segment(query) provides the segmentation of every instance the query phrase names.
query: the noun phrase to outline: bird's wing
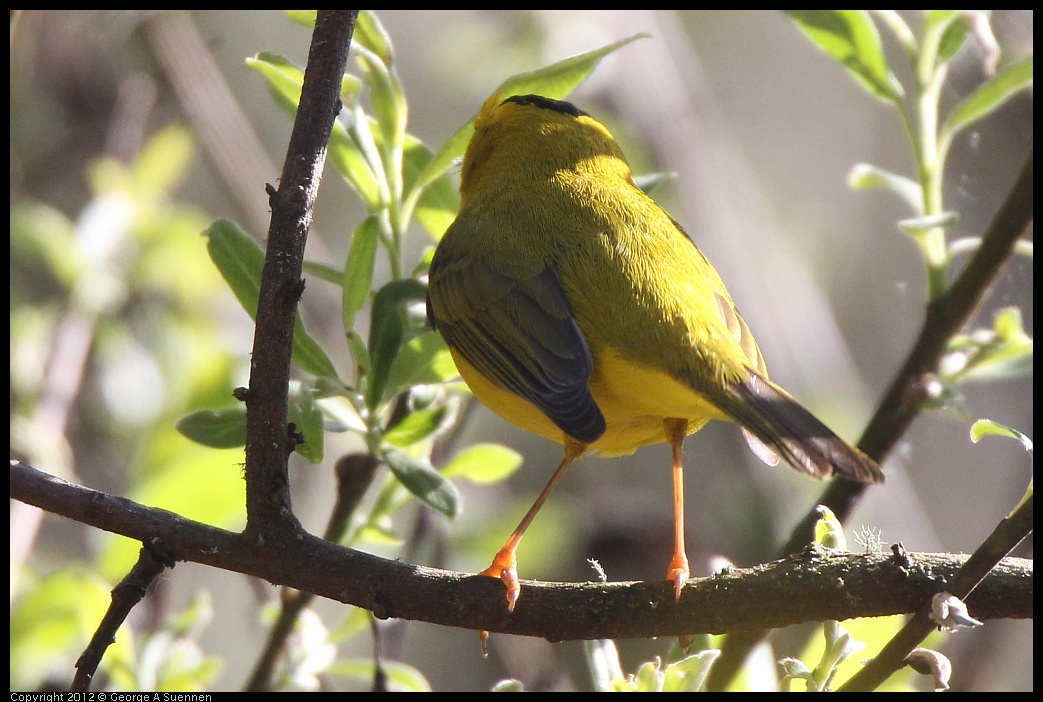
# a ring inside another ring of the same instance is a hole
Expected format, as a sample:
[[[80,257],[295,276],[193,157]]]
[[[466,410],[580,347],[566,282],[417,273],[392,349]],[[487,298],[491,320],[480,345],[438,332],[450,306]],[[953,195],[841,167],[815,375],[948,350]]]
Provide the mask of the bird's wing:
[[[732,336],[738,344],[749,362],[749,367],[766,378],[767,374],[766,363],[750,329],[744,319],[738,312],[730,298],[717,291],[716,298],[720,315]],[[744,425],[740,424],[743,435],[752,452],[765,463],[772,466],[778,465],[780,459],[779,453],[772,448],[770,444],[763,441],[752,431]]]
[[[605,432],[605,420],[590,391],[589,380],[592,370],[591,353],[574,319],[562,288],[551,269],[545,268],[524,280],[471,260],[466,263],[449,255],[444,255],[433,262],[429,278],[428,317],[449,345],[490,381],[534,405],[569,436],[584,443],[592,443]]]

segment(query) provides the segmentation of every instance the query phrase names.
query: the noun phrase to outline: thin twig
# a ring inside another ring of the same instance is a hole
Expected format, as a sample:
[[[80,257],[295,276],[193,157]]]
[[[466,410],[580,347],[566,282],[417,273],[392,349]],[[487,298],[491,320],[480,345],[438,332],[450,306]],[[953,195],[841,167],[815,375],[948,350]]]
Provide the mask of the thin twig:
[[[75,664],[76,672],[70,688],[70,692],[84,692],[88,690],[106,650],[116,639],[117,632],[133,608],[142,600],[151,584],[166,568],[173,567],[173,563],[167,555],[161,553],[162,547],[161,542],[156,541],[141,548],[137,562],[111,593],[112,602],[88,645]]]
[[[1033,530],[1033,499],[1030,497],[1008,517],[1004,519],[957,573],[944,587],[944,591],[961,600],[966,600],[995,566],[1019,543]],[[938,625],[931,617],[931,602],[927,601],[892,640],[888,642],[879,654],[869,662],[841,687],[839,691],[873,691],[896,671],[904,667],[910,654]]]

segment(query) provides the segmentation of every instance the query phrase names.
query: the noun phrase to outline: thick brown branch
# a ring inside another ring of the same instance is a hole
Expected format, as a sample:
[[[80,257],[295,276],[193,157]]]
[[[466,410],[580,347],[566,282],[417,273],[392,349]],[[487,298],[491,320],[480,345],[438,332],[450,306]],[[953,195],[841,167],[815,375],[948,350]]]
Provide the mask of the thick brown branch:
[[[563,640],[604,638],[637,638],[783,627],[802,622],[912,612],[949,582],[967,557],[941,554],[909,554],[909,565],[898,564],[890,554],[858,555],[809,552],[805,555],[689,582],[678,604],[668,581],[597,583],[523,583],[523,594],[513,615],[506,612],[501,583],[493,579],[392,561],[342,547],[301,531],[294,542],[269,544],[182,518],[177,515],[74,485],[14,461],[11,467],[11,497],[95,527],[145,542],[158,538],[175,559],[196,562],[249,575],[371,610],[379,617],[418,620],[442,625]],[[968,600],[972,616],[980,619],[1033,617],[1032,561],[1007,557],[991,572]]]
[[[302,275],[305,246],[333,122],[340,109],[340,90],[358,10],[319,11],[302,88],[301,100],[289,144],[278,191],[271,194],[272,217],[258,303],[247,408],[246,478],[247,488],[247,532],[268,543],[299,528],[292,514],[286,463],[294,444],[288,439],[287,414],[293,332],[297,305],[304,288]]]

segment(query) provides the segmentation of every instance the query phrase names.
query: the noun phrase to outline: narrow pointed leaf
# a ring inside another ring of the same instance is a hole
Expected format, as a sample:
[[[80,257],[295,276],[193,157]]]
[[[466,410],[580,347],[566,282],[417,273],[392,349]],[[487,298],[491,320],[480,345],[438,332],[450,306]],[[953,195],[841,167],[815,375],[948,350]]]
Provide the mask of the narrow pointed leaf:
[[[878,31],[868,12],[864,10],[785,10],[786,14],[795,21],[799,29],[822,50],[842,63],[854,77],[879,99],[887,102],[898,103],[903,95],[900,86],[888,68]]]
[[[1008,65],[961,102],[947,117],[942,130],[943,138],[951,139],[958,131],[988,115],[1003,105],[1017,93],[1033,84],[1033,58],[1029,57],[1020,61]]]
[[[218,219],[204,233],[208,240],[207,248],[213,262],[251,318],[256,319],[257,303],[260,292],[261,275],[264,264],[264,253],[254,240],[249,237],[229,220]],[[337,377],[336,369],[322,348],[307,332],[298,312],[294,328],[292,361],[301,369],[316,376]]]
[[[269,52],[260,52],[255,57],[246,59],[246,66],[257,71],[267,80],[270,92],[277,103],[291,115],[295,115],[299,104],[303,80],[303,71],[288,59],[280,55]]]
[[[453,484],[427,462],[397,450],[389,450],[385,458],[389,467],[399,481],[414,495],[433,508],[451,518],[457,515],[459,504],[459,492]]]
[[[342,317],[345,330],[353,330],[356,313],[367,303],[370,294],[379,239],[379,221],[376,216],[369,216],[354,230],[342,278]]]
[[[371,365],[366,395],[369,408],[374,410],[384,398],[390,370],[403,342],[405,333],[405,304],[424,301],[426,297],[426,286],[418,280],[408,278],[390,281],[378,291],[373,302],[369,344],[369,353]]]

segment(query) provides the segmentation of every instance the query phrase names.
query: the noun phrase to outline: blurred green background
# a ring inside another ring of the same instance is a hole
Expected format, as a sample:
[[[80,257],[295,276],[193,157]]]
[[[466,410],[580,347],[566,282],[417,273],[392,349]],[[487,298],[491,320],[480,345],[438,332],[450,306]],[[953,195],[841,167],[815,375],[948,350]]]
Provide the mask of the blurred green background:
[[[260,241],[267,230],[266,182],[276,183],[292,123],[243,59],[268,50],[305,65],[310,34],[277,11],[23,11],[11,28],[11,452],[47,472],[233,529],[243,526],[241,452],[199,449],[171,431],[172,421],[191,409],[233,406],[230,388],[246,384],[253,326],[211,268],[200,232],[214,217],[229,216]],[[504,78],[645,31],[651,35],[607,57],[571,100],[611,128],[638,173],[675,172],[653,192],[715,264],[758,339],[774,378],[844,437],[854,442],[921,327],[926,286],[923,261],[896,221],[911,215],[895,197],[849,190],[845,180],[853,164],[866,161],[912,176],[907,140],[893,112],[873,100],[775,11],[380,11],[410,103],[410,132],[434,148],[454,133]],[[1032,434],[1032,382],[1027,377],[968,386],[960,408],[923,414],[886,464],[888,485],[870,491],[848,528],[868,525],[912,551],[971,552],[1018,501],[1031,475],[1031,459],[1014,441],[968,439],[969,423],[985,417]],[[656,445],[627,458],[582,460],[557,489],[521,548],[522,577],[550,580],[591,579],[587,558],[598,558],[612,580],[659,579],[671,554],[672,520],[668,447]],[[769,470],[748,453],[734,425],[711,425],[686,443],[688,537],[694,575],[709,575],[723,557],[743,566],[769,559],[822,488],[788,470]],[[494,440],[520,450],[526,465],[509,482],[491,487],[464,486],[464,512],[453,523],[425,512],[393,528],[404,540],[423,533],[423,547],[408,552],[416,562],[472,572],[483,568],[560,459],[560,447],[520,432],[478,406],[465,413],[461,443]],[[385,626],[384,654],[416,666],[437,690],[485,690],[502,677],[519,677],[529,689],[586,689],[581,645],[493,635],[489,660],[481,659],[476,633],[394,621]],[[240,688],[265,638],[256,608],[276,594],[269,584],[192,564],[178,564],[133,617],[139,627],[181,610],[201,588],[213,597],[213,619],[198,638],[205,655],[225,658],[210,689]],[[1032,146],[1032,94],[1029,90],[957,140],[946,177],[946,206],[961,216],[952,236],[978,236],[994,214]],[[12,603],[40,588],[54,568],[82,560],[114,580],[122,577],[137,546],[12,503]],[[1032,690],[1032,622],[1000,621],[947,637],[942,649],[953,659],[955,690]],[[363,211],[350,189],[327,168],[309,241],[309,259],[340,265]],[[331,435],[323,465],[290,464],[295,511],[309,530],[321,533],[331,505],[333,460],[360,444]],[[339,329],[339,290],[310,280],[303,301],[303,317],[337,363],[349,360]],[[973,325],[990,327],[996,309],[1018,305],[1032,334],[1032,259],[1016,258],[1007,266]],[[992,24],[1006,61],[1032,54],[1032,11],[995,11]],[[944,99],[952,105],[986,78],[973,40],[954,63]],[[12,686],[31,665],[60,680],[71,675],[71,659],[16,660],[12,653]],[[620,642],[625,670],[665,650],[663,642]],[[184,93],[175,76],[190,76],[205,97],[201,105]],[[417,228],[405,260],[413,261],[432,240]],[[314,608],[331,621],[343,618],[345,607],[322,600]],[[177,486],[144,479],[162,467],[178,476]],[[904,59],[885,37],[895,70],[906,80]],[[370,655],[364,635],[351,640],[355,656]],[[401,558],[400,547],[374,545],[377,553]],[[41,646],[38,659],[59,650]],[[1031,556],[1029,541],[1015,555]]]

